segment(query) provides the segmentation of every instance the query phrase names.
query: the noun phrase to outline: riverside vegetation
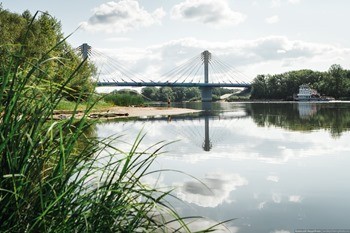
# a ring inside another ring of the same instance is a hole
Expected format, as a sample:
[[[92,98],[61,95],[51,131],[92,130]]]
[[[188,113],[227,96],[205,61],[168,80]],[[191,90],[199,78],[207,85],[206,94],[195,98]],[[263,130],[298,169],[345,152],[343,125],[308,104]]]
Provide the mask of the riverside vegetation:
[[[87,134],[94,122],[83,117],[79,119],[70,118],[58,121],[52,121],[53,112],[63,100],[72,99],[76,102],[75,110],[83,100],[86,107],[84,111],[85,117],[95,105],[88,80],[94,69],[87,61],[81,61],[70,49],[58,27],[57,21],[46,13],[36,13],[33,17],[27,11],[20,15],[14,14],[0,8],[1,28],[7,28],[1,38],[0,97],[0,232],[110,232],[191,231],[187,222],[195,219],[180,217],[167,200],[171,195],[171,191],[161,191],[143,183],[142,179],[157,172],[149,170],[150,166],[166,144],[162,143],[151,146],[146,150],[139,150],[144,135],[140,134],[131,145],[130,151],[122,151],[112,146],[111,141],[121,139],[117,136],[112,138],[102,139]],[[87,87],[76,85],[76,82],[87,83]],[[202,231],[214,231],[215,225]],[[102,157],[105,161],[102,166],[98,166]],[[48,30],[54,30],[48,39]]]
[[[335,64],[330,67],[328,71],[323,72],[307,70],[290,71],[282,74],[270,75],[259,75],[253,80],[251,98],[254,99],[292,99],[293,94],[298,93],[299,86],[303,84],[308,84],[313,88],[323,95],[327,96],[331,96],[337,99],[346,100],[350,99],[350,70],[343,69],[339,64]]]

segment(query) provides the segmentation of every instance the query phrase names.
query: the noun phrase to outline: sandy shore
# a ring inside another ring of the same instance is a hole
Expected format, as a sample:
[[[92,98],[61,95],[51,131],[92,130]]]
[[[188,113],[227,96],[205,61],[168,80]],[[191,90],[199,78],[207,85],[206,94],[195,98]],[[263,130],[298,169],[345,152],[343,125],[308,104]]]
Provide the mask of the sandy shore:
[[[161,115],[174,115],[191,113],[200,112],[200,110],[187,109],[183,108],[163,107],[114,107],[109,111],[114,112],[119,112],[123,113],[124,112],[129,114],[128,118],[129,117],[152,116]]]
[[[89,114],[89,118],[113,119],[118,118],[134,117],[153,116],[157,116],[164,115],[162,116],[175,115],[193,113],[200,112],[200,110],[188,109],[183,108],[163,107],[122,107],[116,106],[109,109],[105,111],[94,111]],[[54,119],[65,119],[71,117],[72,113],[68,111],[56,111],[55,114]],[[83,116],[83,112],[78,112],[74,117],[79,118]]]

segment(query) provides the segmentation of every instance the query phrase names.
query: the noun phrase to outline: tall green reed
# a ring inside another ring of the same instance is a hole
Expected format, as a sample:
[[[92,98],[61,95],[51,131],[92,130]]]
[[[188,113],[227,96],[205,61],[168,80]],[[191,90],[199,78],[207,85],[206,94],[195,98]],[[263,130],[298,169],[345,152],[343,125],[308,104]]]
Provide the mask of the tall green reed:
[[[169,232],[179,231],[186,232],[191,231],[187,223],[189,218],[181,218],[165,198],[172,196],[171,191],[162,191],[144,184],[141,179],[155,172],[149,170],[151,165],[166,143],[155,144],[146,150],[138,151],[144,135],[140,134],[135,140],[129,151],[122,151],[114,147],[111,142],[119,138],[100,139],[86,136],[85,132],[95,123],[86,118],[94,103],[89,104],[82,117],[76,120],[75,116],[58,121],[52,120],[53,112],[62,99],[63,93],[70,90],[66,87],[74,78],[86,61],[84,61],[67,75],[62,83],[53,83],[42,66],[47,62],[56,61],[61,63],[70,62],[63,57],[52,57],[51,53],[56,47],[64,45],[62,41],[41,57],[34,60],[24,57],[26,47],[17,45],[8,50],[7,64],[1,64],[0,99],[0,232],[148,232],[152,231]],[[214,226],[203,231],[213,231]],[[78,143],[84,137],[84,144]],[[78,97],[77,107],[80,101]]]

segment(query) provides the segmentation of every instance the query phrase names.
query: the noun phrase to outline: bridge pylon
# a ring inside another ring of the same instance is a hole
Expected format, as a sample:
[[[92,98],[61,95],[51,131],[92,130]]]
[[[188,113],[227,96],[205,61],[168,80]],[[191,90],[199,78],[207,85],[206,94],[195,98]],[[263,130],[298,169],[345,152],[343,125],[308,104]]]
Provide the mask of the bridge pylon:
[[[88,58],[89,54],[89,53],[91,50],[91,46],[90,46],[86,43],[85,43],[80,46],[79,47],[80,51],[82,55],[82,57],[84,60]]]
[[[203,61],[204,67],[204,83],[209,83],[209,62],[211,58],[211,53],[207,50],[206,50],[200,54]],[[212,100],[212,87],[201,87],[201,96],[202,102],[211,102]]]

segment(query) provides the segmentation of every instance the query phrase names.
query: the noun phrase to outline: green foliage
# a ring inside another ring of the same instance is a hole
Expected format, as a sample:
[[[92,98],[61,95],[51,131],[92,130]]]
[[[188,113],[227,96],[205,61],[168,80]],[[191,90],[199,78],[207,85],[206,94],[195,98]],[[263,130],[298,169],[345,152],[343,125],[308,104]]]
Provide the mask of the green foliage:
[[[232,94],[236,92],[234,89],[223,88],[219,87],[221,88],[213,88],[212,93],[214,95],[216,95],[220,97],[221,96],[227,94]]]
[[[185,100],[191,101],[198,100],[202,97],[201,96],[199,88],[193,87],[189,87],[191,88],[185,88],[184,93],[185,91]]]
[[[169,99],[173,102],[194,101],[199,100],[201,99],[201,95],[200,90],[198,87],[163,87],[159,88],[153,87],[144,87],[141,92],[144,97],[152,101],[160,101],[165,102]],[[223,88],[213,88],[213,100],[220,100],[220,96],[226,94],[235,92],[235,90]]]
[[[172,101],[174,101],[175,98],[173,90],[171,87],[162,87],[160,88],[159,89],[158,96],[158,100],[163,102],[167,102],[169,98]]]
[[[112,103],[115,105],[120,106],[139,106],[144,104],[144,100],[142,96],[140,94],[130,91],[120,90],[122,91],[115,91],[109,94],[106,94],[103,99],[104,99],[105,102]]]
[[[141,90],[141,94],[146,98],[150,100],[152,100],[156,101],[158,98],[159,89],[155,87],[146,87]]]
[[[38,62],[38,57],[46,56],[44,63],[40,64],[40,69],[35,69],[35,76],[39,76],[45,73],[45,79],[41,80],[42,85],[46,85],[49,82],[62,84],[65,83],[67,78],[81,62],[82,58],[78,57],[73,51],[70,45],[64,41],[62,41],[63,37],[61,30],[61,26],[59,21],[51,16],[46,12],[37,13],[34,18],[29,11],[25,11],[22,15],[10,12],[0,7],[0,27],[1,31],[0,44],[0,67],[10,62],[9,58],[17,51],[19,47],[25,48],[21,54],[21,58],[20,62],[25,62],[35,64]],[[65,90],[62,94],[67,100],[76,100],[80,98],[86,99],[89,94],[94,91],[94,85],[91,79],[96,70],[93,64],[85,62],[79,70],[74,74],[74,78],[65,86]],[[51,49],[53,50],[48,54],[45,52]],[[4,75],[2,68],[0,75]],[[56,45],[60,42],[59,46]]]
[[[190,231],[187,224],[165,200],[170,192],[157,190],[142,183],[141,179],[152,173],[148,169],[164,145],[151,146],[146,150],[138,149],[144,135],[138,136],[129,151],[122,151],[112,146],[111,142],[119,138],[97,139],[91,131],[93,122],[85,120],[94,103],[90,103],[81,119],[70,118],[59,121],[52,121],[53,111],[60,102],[67,87],[74,79],[77,72],[84,67],[84,62],[74,68],[63,83],[47,82],[45,87],[42,82],[48,78],[48,73],[42,71],[51,59],[51,55],[61,43],[54,48],[30,61],[24,59],[29,49],[26,45],[20,45],[11,52],[15,55],[4,58],[5,63],[1,63],[0,109],[0,232],[159,232]],[[68,58],[60,61],[70,63]],[[214,230],[212,226],[205,231]],[[176,229],[172,228],[176,222]]]
[[[250,95],[244,96],[243,94],[242,96],[238,95],[231,95],[230,97],[226,99],[227,102],[242,101],[248,100],[250,99]]]
[[[337,98],[350,98],[350,70],[345,70],[339,65],[332,65],[327,72],[321,72],[309,70],[290,71],[282,74],[270,75],[259,75],[253,80],[252,87],[252,93],[251,98],[256,99],[291,99],[294,94],[298,93],[299,86],[303,84],[308,84],[322,95],[331,96]]]
[[[163,87],[159,88],[153,87],[144,87],[141,92],[144,97],[152,101],[160,101],[167,102],[169,98],[172,102],[192,101],[199,100],[200,98],[200,92],[199,88],[193,87]]]
[[[65,99],[62,99],[58,104],[55,109],[55,110],[60,111],[72,111],[76,109],[79,111],[82,111],[88,108],[89,106],[89,102],[84,101],[84,102],[77,103],[72,101],[69,101]],[[114,104],[105,102],[100,96],[97,96],[97,98],[93,98],[92,102],[96,102],[92,107],[91,111],[104,111],[114,106]]]

